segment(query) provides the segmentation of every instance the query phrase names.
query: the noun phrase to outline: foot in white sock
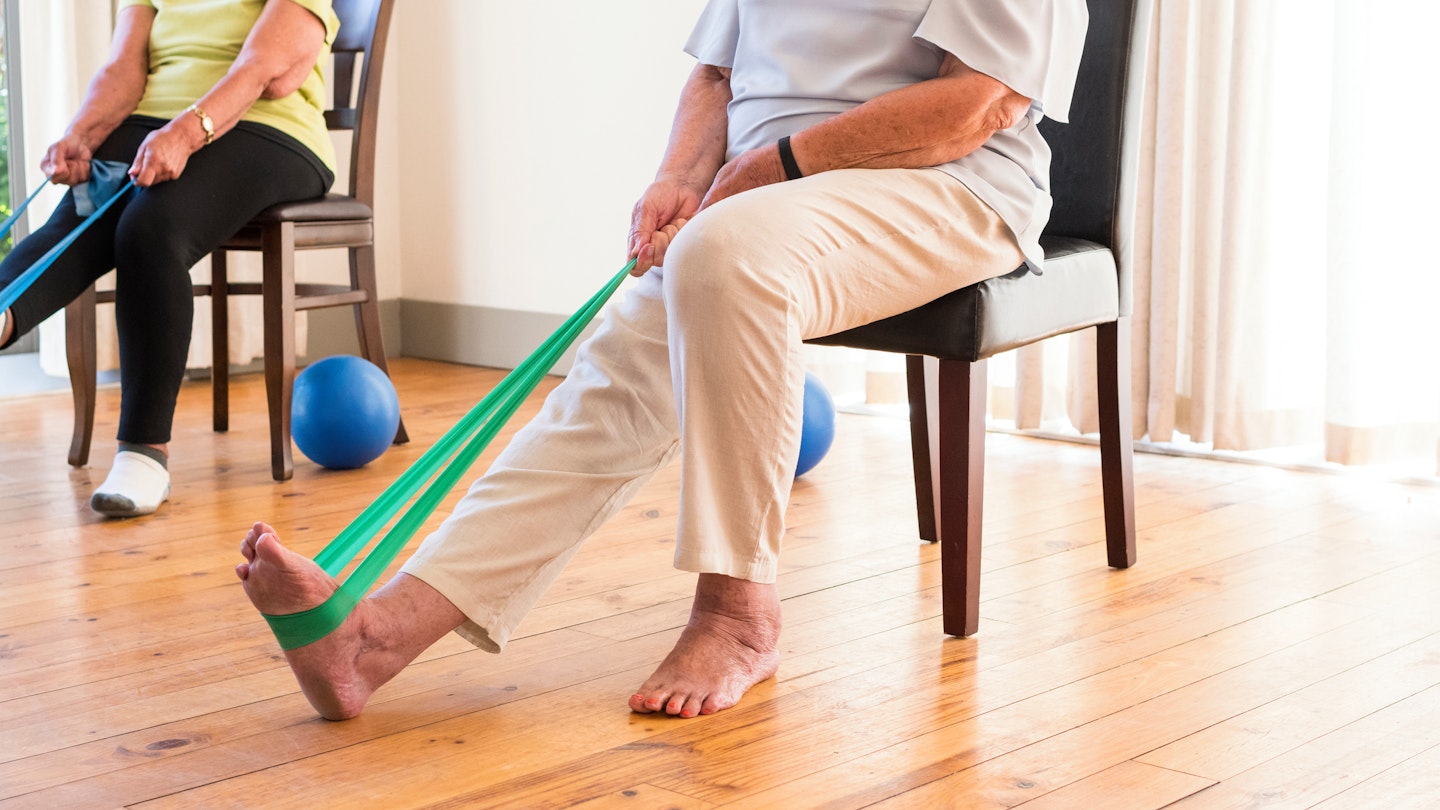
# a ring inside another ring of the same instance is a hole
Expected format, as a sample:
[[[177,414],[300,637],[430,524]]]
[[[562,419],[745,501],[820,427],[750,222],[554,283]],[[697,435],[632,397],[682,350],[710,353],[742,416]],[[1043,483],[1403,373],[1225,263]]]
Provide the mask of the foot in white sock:
[[[92,510],[109,517],[133,517],[152,513],[167,499],[170,491],[170,477],[164,464],[141,453],[121,449],[116,455],[111,469],[105,481],[93,494],[90,503]]]

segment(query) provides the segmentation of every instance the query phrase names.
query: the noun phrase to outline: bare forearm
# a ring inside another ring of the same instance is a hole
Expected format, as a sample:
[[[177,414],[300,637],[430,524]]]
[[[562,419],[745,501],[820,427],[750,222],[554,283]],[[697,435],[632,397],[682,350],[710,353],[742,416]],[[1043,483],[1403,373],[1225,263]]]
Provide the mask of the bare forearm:
[[[697,65],[682,91],[665,156],[657,173],[657,180],[668,179],[690,188],[699,196],[703,196],[725,160],[728,128],[727,106],[731,100],[728,71],[713,66]]]
[[[151,8],[132,6],[123,10],[118,18],[110,53],[106,63],[90,82],[80,108],[68,127],[65,135],[87,151],[97,148],[139,104],[147,82],[149,69],[148,40],[155,12]]]
[[[88,149],[95,149],[136,109],[142,97],[146,81],[146,72],[131,65],[119,65],[111,63],[104,68],[92,79],[81,107],[67,129],[66,134],[76,136]]]
[[[841,168],[917,168],[937,165],[956,160],[981,147],[997,131],[1014,125],[1029,106],[1029,101],[985,75],[976,73],[957,63],[946,75],[887,93],[831,119],[801,131],[791,138],[798,166],[805,175]]]
[[[289,79],[308,72],[314,65],[324,41],[324,27],[312,13],[295,3],[272,3],[267,6],[227,74],[195,103],[213,120],[217,137],[231,130],[260,98],[273,96],[276,83],[299,85]],[[203,140],[204,132],[197,127],[191,127],[191,134]]]
[[[313,68],[324,45],[325,29],[321,20],[303,6],[288,0],[275,0],[266,4],[230,69],[196,104],[200,115],[183,114],[151,133],[141,145],[130,171],[137,184],[147,186],[179,177],[191,156],[210,141],[203,118],[208,118],[215,136],[223,135],[235,126],[260,97],[274,93],[276,84],[293,84],[293,78]]]

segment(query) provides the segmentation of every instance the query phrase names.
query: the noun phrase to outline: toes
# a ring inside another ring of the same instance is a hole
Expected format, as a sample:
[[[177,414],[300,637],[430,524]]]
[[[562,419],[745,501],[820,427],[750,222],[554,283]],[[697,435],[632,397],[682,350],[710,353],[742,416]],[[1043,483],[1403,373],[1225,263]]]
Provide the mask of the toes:
[[[648,683],[629,699],[629,704],[632,710],[639,713],[652,713],[666,711],[672,694],[661,687],[651,687]]]
[[[254,547],[257,557],[262,561],[277,568],[286,568],[288,551],[280,542],[279,538],[272,532],[268,532],[261,535],[257,540]]]
[[[706,697],[699,707],[699,714],[709,715],[733,706],[737,702],[733,700],[725,701],[720,700],[716,695],[711,695]]]
[[[703,713],[702,702],[698,697],[690,696],[684,702],[680,709],[674,713],[683,718],[693,718]],[[675,701],[672,698],[671,705],[674,705]]]

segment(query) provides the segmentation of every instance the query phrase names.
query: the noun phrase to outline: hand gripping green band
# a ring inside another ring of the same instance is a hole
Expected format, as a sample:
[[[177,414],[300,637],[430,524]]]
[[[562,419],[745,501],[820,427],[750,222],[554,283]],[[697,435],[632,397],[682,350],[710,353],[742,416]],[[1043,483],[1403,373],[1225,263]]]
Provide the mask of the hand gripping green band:
[[[636,264],[633,259],[424,454],[313,559],[330,576],[337,577],[428,481],[424,491],[376,544],[330,598],[316,608],[293,614],[263,615],[283,649],[294,649],[318,641],[339,627],[370,588],[553,367],[596,316]]]

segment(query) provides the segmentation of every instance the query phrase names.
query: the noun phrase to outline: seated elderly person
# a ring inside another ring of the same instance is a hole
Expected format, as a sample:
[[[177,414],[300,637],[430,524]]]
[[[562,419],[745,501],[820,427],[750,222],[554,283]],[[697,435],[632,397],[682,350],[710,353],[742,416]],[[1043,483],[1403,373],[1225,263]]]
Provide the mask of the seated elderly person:
[[[709,0],[686,48],[699,61],[682,92],[669,145],[656,177],[635,206],[628,247],[641,277],[579,354],[573,371],[392,581],[358,605],[336,632],[286,653],[305,695],[325,718],[359,714],[370,694],[451,629],[485,650],[498,651],[583,540],[678,452],[682,471],[675,566],[699,574],[691,617],[672,652],[628,700],[630,710],[691,717],[732,707],[749,688],[777,672],[781,615],[774,581],[802,425],[802,341],[898,314],[961,287],[1043,260],[1037,240],[1049,212],[1047,146],[1035,127],[1043,114],[1065,119],[1088,20],[1084,0],[898,0],[881,4],[848,0]],[[310,561],[284,548],[271,527],[258,522],[243,541],[237,571],[254,606],[269,615],[299,614],[326,601],[337,585]]]
[[[0,348],[10,344],[64,306],[112,268],[116,269],[116,316],[120,344],[121,400],[117,454],[108,476],[91,497],[91,507],[109,517],[152,513],[169,495],[168,449],[176,399],[183,377],[194,313],[189,269],[261,211],[274,204],[322,196],[334,180],[335,157],[323,117],[325,94],[322,67],[340,24],[328,0],[232,0],[203,3],[184,0],[121,0],[111,53],[63,136],[48,148],[41,165],[51,182],[75,186],[91,180],[92,159],[127,164],[139,191],[124,197],[87,231],[0,317]],[[5,288],[83,220],[69,191],[47,223],[15,247],[0,267],[0,289]]]

